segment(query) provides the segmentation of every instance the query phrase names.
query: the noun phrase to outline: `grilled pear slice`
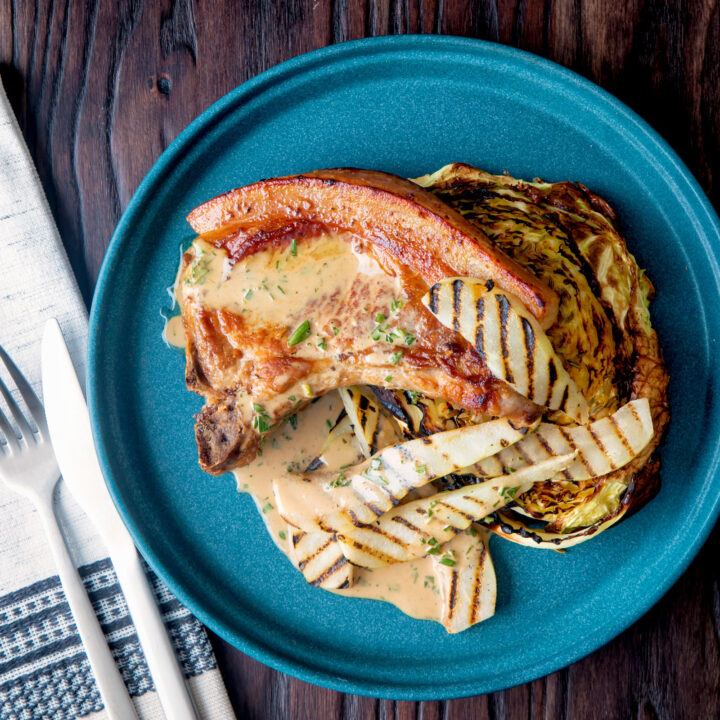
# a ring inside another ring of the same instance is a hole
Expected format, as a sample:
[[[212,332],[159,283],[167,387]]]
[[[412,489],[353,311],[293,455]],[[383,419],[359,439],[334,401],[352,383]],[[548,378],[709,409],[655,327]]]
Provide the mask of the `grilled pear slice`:
[[[374,522],[379,516],[397,504],[412,490],[481,460],[522,439],[528,432],[527,428],[517,427],[508,419],[497,419],[480,424],[457,429],[387,447],[364,462],[336,471],[319,471],[303,474],[288,473],[274,479],[273,488],[279,512],[285,521],[306,532],[318,531],[336,532],[355,525]]]
[[[493,280],[522,299],[545,327],[550,327],[557,313],[558,297],[548,286],[497,248],[484,232],[431,193],[408,180],[383,172],[350,168],[316,170],[306,174],[265,180],[236,189],[208,201],[193,210],[186,219],[197,233],[214,244],[228,243],[240,254],[259,242],[266,242],[287,228],[331,228],[338,232],[351,233],[407,266],[431,284],[448,274],[447,270],[452,267],[455,273]]]
[[[323,532],[315,532],[307,533],[288,527],[292,531],[291,538],[292,557],[296,565],[310,585],[327,589],[351,588],[354,579],[353,574],[354,566],[347,561],[335,535]]]
[[[499,289],[492,282],[484,283],[476,279],[455,277],[445,279],[434,285],[421,301],[443,325],[456,331],[472,344],[495,376],[507,382],[513,389],[537,404],[555,410],[561,410],[578,424],[585,424],[589,418],[588,404],[555,352],[546,334],[533,316],[513,294]]]
[[[576,460],[562,471],[562,475],[566,480],[580,481],[602,476],[621,468],[633,460],[649,443],[654,433],[650,405],[646,397],[631,401],[609,416],[596,421],[586,426],[562,426],[541,422],[536,431],[512,446],[475,464],[471,471],[481,476],[491,477],[514,471],[554,456],[577,452]]]
[[[442,561],[442,545],[476,521],[511,502],[516,495],[525,492],[535,483],[549,479],[569,465],[576,456],[572,453],[547,460],[524,468],[514,473],[490,479],[480,483],[440,493],[401,505],[386,513],[375,522],[364,526],[350,527],[337,535],[346,558],[356,565],[372,568],[408,560],[426,555],[439,555]]]
[[[433,555],[433,569],[440,592],[442,607],[441,621],[448,633],[458,633],[494,615],[497,592],[495,571],[487,545],[487,531],[471,527],[467,532],[458,534],[443,547],[444,557]]]
[[[398,441],[400,434],[393,419],[382,413],[379,405],[370,392],[357,387],[338,390],[348,414],[341,417],[329,433],[323,451],[330,451],[333,444],[347,442],[354,434],[363,454],[359,459],[368,457],[390,441]],[[352,587],[354,580],[354,567],[345,557],[334,533],[319,531],[306,533],[289,525],[293,560],[309,584],[326,589],[340,589]],[[312,467],[322,462],[322,455],[307,466]]]

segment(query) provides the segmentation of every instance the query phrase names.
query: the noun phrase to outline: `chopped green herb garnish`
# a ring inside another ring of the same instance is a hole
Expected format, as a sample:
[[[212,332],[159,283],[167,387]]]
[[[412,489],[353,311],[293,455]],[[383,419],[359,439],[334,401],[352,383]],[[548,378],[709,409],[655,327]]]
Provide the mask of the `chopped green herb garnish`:
[[[333,425],[330,419],[326,419],[326,424],[330,430],[331,428],[332,430]]]
[[[383,462],[382,458],[376,457],[378,458],[373,458],[370,465],[372,470],[380,470],[383,466]]]
[[[268,502],[262,507],[262,513],[264,514],[274,509],[274,505],[272,503]]]
[[[206,254],[203,252],[192,262],[189,273],[184,282],[189,285],[198,284],[203,284],[210,269],[211,259],[214,254],[212,252],[209,257],[202,257]]]
[[[391,302],[390,306],[391,312],[395,313],[404,306],[402,301],[397,299],[393,299]]]
[[[402,356],[402,352],[401,351],[397,351],[393,353],[392,353],[389,358],[389,362],[394,365],[397,365],[400,360]]]
[[[382,333],[380,328],[379,327],[375,327],[371,333],[371,336],[374,341],[379,341],[381,337]]]
[[[371,481],[377,484],[381,484],[386,485],[388,484],[387,480],[383,477],[379,475],[374,474],[369,470],[365,470],[362,474],[362,476]]]
[[[405,336],[405,341],[406,345],[410,345],[415,341],[415,337],[414,335],[410,333],[406,333]]]
[[[339,332],[339,328],[338,328],[334,326],[333,325],[332,330],[332,331],[335,336],[337,336]]]
[[[266,433],[272,426],[270,423],[270,418],[267,412],[262,405],[254,403],[252,405],[255,416],[253,422],[254,428],[258,430],[259,433]]]
[[[441,564],[452,567],[456,565],[456,560],[450,557],[446,557],[444,556],[439,560],[440,564]]]
[[[253,297],[254,291],[251,289],[247,289],[244,293],[244,299],[249,300]]]
[[[288,400],[291,402],[295,402],[296,400],[296,396],[294,395],[292,395],[288,397]]]
[[[289,347],[291,347],[303,341],[309,337],[310,333],[310,324],[309,320],[306,320],[298,326],[289,337],[287,343]]]
[[[329,487],[333,488],[336,487],[342,486],[342,487],[346,486],[350,484],[350,480],[346,478],[342,470],[339,471],[336,479],[329,482]]]
[[[258,432],[263,433],[267,432],[271,428],[267,421],[264,417],[255,416],[253,424],[254,428],[258,430]]]
[[[431,547],[428,551],[427,554],[432,555],[439,555],[440,553],[440,548],[437,546],[433,546],[435,547]]]
[[[426,473],[426,465],[424,464],[422,465],[416,466],[415,470],[419,473]]]
[[[286,293],[280,285],[276,285],[276,286],[278,290],[281,294],[285,295]]]
[[[429,545],[433,546],[433,547],[438,545],[438,541],[436,538],[432,537],[428,542]]]
[[[298,426],[298,419],[297,414],[292,414],[288,419],[289,422],[291,426],[294,430],[296,430]]]
[[[309,384],[306,383],[301,386],[301,388],[306,397],[310,398],[314,397],[313,396],[312,390]]]
[[[321,338],[319,342],[317,343],[318,347],[319,348],[324,351],[327,349],[327,344],[325,339]]]
[[[381,313],[377,313],[375,317],[375,322],[379,324],[383,323],[385,319],[385,315]]]
[[[389,375],[384,378],[384,381],[389,383],[390,382],[393,380],[393,376],[391,375]]]
[[[278,534],[280,538],[280,539],[285,540],[287,536],[285,531],[284,530],[280,530]]]
[[[409,400],[412,405],[416,405],[417,404],[417,400],[419,393],[416,391],[406,391],[406,393],[409,398]]]
[[[290,252],[293,256],[297,256],[297,243],[296,239],[293,239],[291,243]]]

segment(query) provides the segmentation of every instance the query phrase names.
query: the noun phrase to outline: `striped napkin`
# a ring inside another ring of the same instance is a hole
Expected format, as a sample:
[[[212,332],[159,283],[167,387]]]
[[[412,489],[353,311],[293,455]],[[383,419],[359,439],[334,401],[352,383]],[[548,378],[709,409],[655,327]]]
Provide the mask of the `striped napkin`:
[[[102,718],[107,717],[79,636],[50,557],[39,518],[29,501],[9,491],[0,481],[0,720],[71,720],[79,717]],[[47,318],[58,318],[80,376],[84,382],[87,313],[30,156],[0,82],[0,343],[9,353],[40,395],[40,338]],[[131,619],[107,553],[88,518],[84,515],[61,481],[56,496],[56,508],[76,563],[141,719],[156,720],[164,717]],[[202,718],[221,720],[234,717],[205,629],[149,570],[157,600]]]

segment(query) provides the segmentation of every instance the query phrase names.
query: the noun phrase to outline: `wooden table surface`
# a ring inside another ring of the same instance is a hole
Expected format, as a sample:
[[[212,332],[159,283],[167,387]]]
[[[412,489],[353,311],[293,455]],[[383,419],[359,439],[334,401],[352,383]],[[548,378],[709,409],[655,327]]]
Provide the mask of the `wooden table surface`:
[[[359,37],[399,33],[440,33],[485,38],[532,51],[575,70],[618,96],[657,129],[683,158],[715,204],[720,208],[720,3],[716,0],[391,0],[194,1],[190,0],[0,0],[0,74],[31,150],[81,288],[88,303],[113,228],[139,182],[166,146],[199,113],[241,82],[286,59],[322,46]],[[347,695],[311,686],[265,667],[214,637],[214,644],[238,718],[372,719],[589,719],[594,718],[683,719],[720,718],[720,532],[717,527],[696,560],[662,601],[620,637],[572,666],[531,683],[491,695],[445,702],[392,702]]]

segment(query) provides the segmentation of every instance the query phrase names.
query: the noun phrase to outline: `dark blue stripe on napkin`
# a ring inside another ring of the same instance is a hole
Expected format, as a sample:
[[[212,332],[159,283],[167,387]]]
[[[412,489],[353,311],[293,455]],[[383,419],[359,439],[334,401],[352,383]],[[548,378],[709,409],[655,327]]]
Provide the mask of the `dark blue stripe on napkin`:
[[[0,598],[0,720],[71,720],[101,709],[102,705],[87,658],[57,576],[52,576]],[[131,695],[138,696],[154,688],[132,621],[109,559],[104,559],[78,569],[91,599],[114,656]],[[186,677],[191,677],[216,668],[215,658],[203,627],[168,591],[155,574],[148,570],[164,621]]]

